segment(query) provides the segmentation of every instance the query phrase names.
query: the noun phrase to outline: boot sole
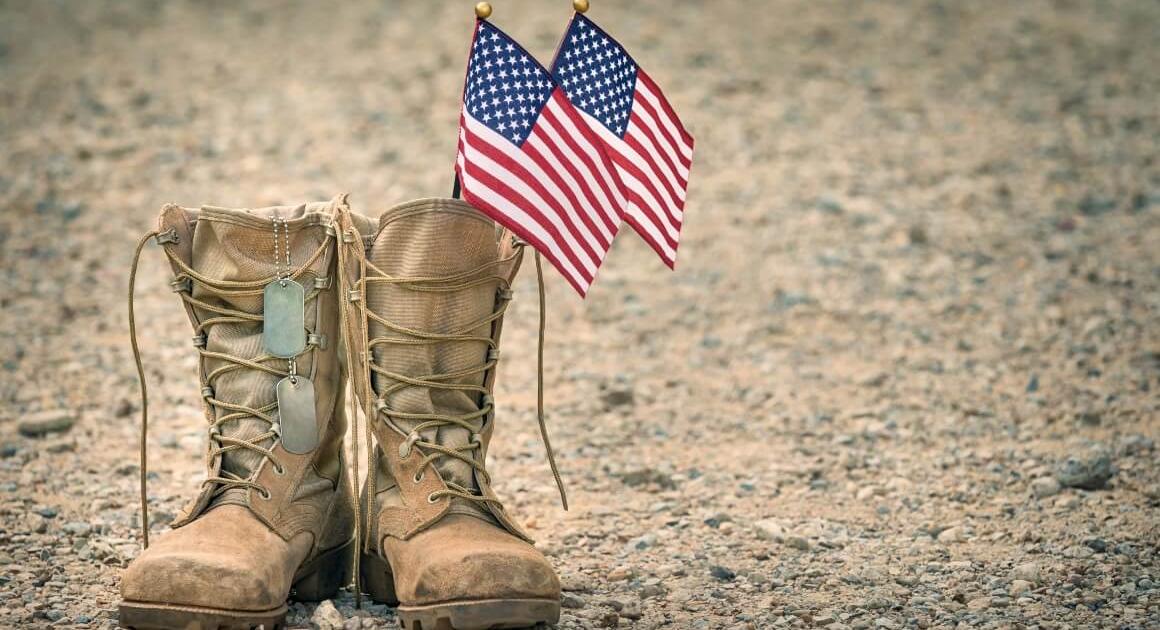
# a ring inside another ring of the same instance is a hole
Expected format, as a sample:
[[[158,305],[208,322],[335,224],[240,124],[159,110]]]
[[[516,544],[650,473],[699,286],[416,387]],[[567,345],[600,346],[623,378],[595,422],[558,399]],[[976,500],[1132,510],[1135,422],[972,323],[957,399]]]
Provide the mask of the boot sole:
[[[280,630],[285,627],[285,617],[289,607],[285,605],[266,611],[243,611],[171,604],[124,601],[120,604],[118,621],[121,626],[135,630],[250,630],[258,627],[264,630]],[[352,551],[353,540],[343,545],[321,554],[301,567],[291,588],[290,596],[299,601],[319,601],[333,598],[341,588],[351,581],[353,560]]]
[[[377,603],[395,606],[400,626],[403,630],[487,630],[531,627],[557,624],[560,616],[560,604],[559,600],[539,599],[502,599],[457,601],[419,606],[404,606],[400,604],[395,591],[392,573],[388,564],[378,557],[363,555],[361,563],[362,588]]]
[[[559,623],[560,603],[556,600],[532,599],[497,599],[493,600],[461,601],[421,606],[399,606],[397,610],[400,626],[405,630],[484,630],[534,627]]]

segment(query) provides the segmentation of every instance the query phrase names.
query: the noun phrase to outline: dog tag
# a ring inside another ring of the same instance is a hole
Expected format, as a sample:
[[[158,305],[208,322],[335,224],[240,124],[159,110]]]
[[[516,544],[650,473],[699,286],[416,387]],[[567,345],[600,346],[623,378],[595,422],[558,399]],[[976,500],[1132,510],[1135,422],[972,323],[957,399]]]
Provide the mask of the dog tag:
[[[319,439],[315,413],[315,390],[311,380],[302,376],[285,377],[276,385],[276,392],[282,443],[285,450],[295,454],[308,454],[317,447]]]
[[[305,313],[305,293],[302,285],[290,279],[278,279],[266,285],[264,292],[263,318],[264,317],[263,340],[267,352],[276,357],[283,358],[292,358],[303,352],[306,348]]]

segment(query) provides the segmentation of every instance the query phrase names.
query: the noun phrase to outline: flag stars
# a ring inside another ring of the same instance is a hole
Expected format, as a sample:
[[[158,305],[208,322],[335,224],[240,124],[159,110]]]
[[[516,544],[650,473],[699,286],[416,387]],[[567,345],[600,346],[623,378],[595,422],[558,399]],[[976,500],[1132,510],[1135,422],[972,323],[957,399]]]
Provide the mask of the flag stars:
[[[632,106],[631,96],[635,91],[636,73],[635,63],[617,43],[582,17],[574,20],[565,38],[553,72],[563,86],[568,97],[577,107],[618,135],[624,135]]]

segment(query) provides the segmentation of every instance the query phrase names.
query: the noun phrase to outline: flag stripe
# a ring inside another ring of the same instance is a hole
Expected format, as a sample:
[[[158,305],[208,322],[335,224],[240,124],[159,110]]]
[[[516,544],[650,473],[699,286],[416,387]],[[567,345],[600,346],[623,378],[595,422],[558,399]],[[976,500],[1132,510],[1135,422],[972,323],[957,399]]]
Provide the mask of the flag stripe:
[[[579,116],[561,95],[561,103],[550,103],[544,110],[545,118],[559,133],[558,140],[579,155],[591,172],[599,176],[595,178],[603,191],[609,205],[604,207],[616,209],[622,208],[625,201],[622,189],[616,183],[612,168],[607,157],[600,149],[601,143],[594,135],[591,129]]]
[[[560,239],[552,233],[553,228],[542,216],[538,217],[524,210],[530,205],[527,200],[514,195],[485,170],[477,166],[470,158],[471,147],[465,140],[465,158],[463,166],[458,171],[465,200],[480,208],[490,210],[489,216],[529,242],[537,245],[537,250],[547,257],[560,272],[582,293],[591,282],[592,275],[583,271],[561,244]]]
[[[653,114],[649,109],[648,103],[642,98],[634,99],[634,106],[631,117],[639,123],[643,134],[649,136],[660,149],[666,165],[678,180],[686,184],[689,176],[689,169],[673,144],[671,138],[660,130]]]
[[[694,142],[692,136],[687,133],[680,122],[679,117],[668,102],[663,96],[661,91],[647,74],[642,70],[638,70],[637,77],[638,92],[651,104],[656,108],[662,109],[665,115],[659,117],[660,121],[669,131],[672,135],[678,137],[682,141],[675,144],[687,159],[691,160]]]
[[[680,224],[683,217],[683,210],[673,202],[669,196],[659,194],[655,185],[655,174],[650,171],[648,165],[642,157],[623,142],[609,143],[605,146],[613,161],[617,166],[622,180],[627,176],[631,175],[648,194],[655,206],[658,216],[666,216],[668,221],[674,224]]]
[[[630,123],[624,138],[624,142],[640,159],[643,166],[650,175],[650,179],[657,191],[666,193],[668,198],[678,210],[683,209],[684,197],[676,191],[682,186],[671,181],[671,174],[666,171],[656,159],[651,140],[641,141],[639,134],[639,126],[634,118]]]
[[[679,171],[682,179],[689,179],[689,167],[693,164],[693,160],[686,158],[677,145],[678,141],[659,122],[661,117],[642,94],[639,98],[633,96],[632,105],[632,114],[638,116],[647,123],[648,130],[652,131],[654,136],[665,139],[665,143],[661,143],[669,153],[669,157],[679,166]]]
[[[664,237],[659,232],[655,220],[645,215],[636,201],[630,201],[625,213],[625,220],[658,255],[671,267],[676,258],[676,252],[675,245],[670,245]]]
[[[503,137],[487,138],[485,133],[478,133],[479,127],[472,126],[473,118],[467,116],[465,157],[467,162],[478,166],[480,170],[474,177],[493,190],[514,198],[518,197],[520,206],[553,236],[555,240],[566,246],[564,250],[571,262],[589,274],[593,273],[600,258],[586,249],[572,232],[563,214],[550,207],[546,208],[549,204],[535,191],[532,177],[524,178],[514,170],[526,171],[519,158],[504,156],[496,146],[508,141]],[[489,129],[483,127],[484,132],[499,136]]]
[[[497,193],[473,178],[470,173],[475,167],[468,166],[460,174],[465,200],[530,243],[552,263],[581,296],[585,295],[591,281],[575,270],[567,260],[554,239],[544,231],[539,224],[525,217],[519,207],[502,194]]]
[[[533,189],[539,199],[533,199],[525,193],[528,199],[548,206],[557,213],[568,227],[571,234],[584,242],[588,253],[594,261],[602,258],[595,252],[607,250],[612,240],[600,237],[593,231],[585,212],[560,189],[557,173],[548,173],[528,154],[521,151],[514,145],[502,138],[495,138],[494,132],[470,118],[466,122],[468,135],[480,137],[481,143],[474,143],[491,159],[501,163],[508,161],[520,170],[512,170],[513,174]],[[537,134],[539,130],[533,130],[531,138]],[[489,141],[486,136],[494,136]]]
[[[657,209],[659,205],[646,186],[629,170],[623,170],[621,174],[622,181],[630,192],[630,202],[638,205],[644,217],[648,218],[652,224],[656,226],[668,244],[675,249],[679,240],[679,230],[680,222],[675,221],[669,216],[660,214]]]
[[[538,132],[530,136],[525,147],[530,157],[546,171],[561,179],[560,189],[577,208],[582,208],[581,216],[587,226],[600,236],[600,241],[606,248],[610,246],[615,233],[615,225],[599,208],[592,192],[582,178],[578,180],[574,175],[557,157],[553,150],[553,146],[544,140]]]
[[[561,166],[567,170],[578,170],[581,166],[588,167],[592,163],[584,159],[574,145],[566,140],[567,136],[559,131],[557,119],[546,109],[541,118],[542,124],[541,135],[544,145]],[[618,185],[614,180],[604,177],[594,177],[594,171],[584,169],[587,176],[576,178],[584,191],[614,235],[619,221],[618,207],[613,200],[610,189],[618,189]],[[594,138],[585,142],[595,146],[599,141]]]

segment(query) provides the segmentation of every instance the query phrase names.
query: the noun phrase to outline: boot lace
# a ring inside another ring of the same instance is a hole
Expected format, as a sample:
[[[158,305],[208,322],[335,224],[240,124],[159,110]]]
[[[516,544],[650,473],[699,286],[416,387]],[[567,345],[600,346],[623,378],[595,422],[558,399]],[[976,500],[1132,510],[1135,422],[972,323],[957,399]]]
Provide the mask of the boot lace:
[[[279,435],[280,429],[276,413],[277,403],[273,402],[257,408],[235,403],[215,397],[215,383],[224,375],[240,370],[256,370],[280,377],[290,377],[291,370],[274,367],[271,363],[289,365],[286,359],[263,354],[253,359],[206,349],[206,340],[212,327],[227,324],[261,324],[264,315],[233,309],[193,297],[192,286],[196,283],[206,294],[224,297],[253,297],[262,295],[265,285],[274,280],[274,276],[252,281],[230,281],[213,279],[197,272],[166,248],[162,248],[169,260],[180,272],[171,284],[186,304],[214,315],[196,323],[194,341],[201,365],[211,358],[225,364],[204,374],[201,384],[202,396],[209,407],[223,412],[209,425],[209,446],[206,456],[207,470],[218,469],[218,474],[208,476],[201,484],[215,486],[210,501],[231,489],[255,489],[264,500],[271,497],[268,489],[248,478],[240,476],[217,465],[226,454],[235,451],[250,451],[269,461],[279,475],[285,470],[272,449],[262,446],[263,442]],[[128,317],[132,349],[139,379],[141,399],[141,423],[139,452],[141,519],[144,548],[149,546],[149,525],[147,479],[148,390],[137,336],[134,297],[137,272],[142,251],[151,238],[160,243],[175,242],[178,237],[174,229],[164,232],[152,231],[143,236],[136,245],[129,278]],[[222,428],[229,423],[252,417],[265,422],[269,430],[245,440],[223,435]],[[297,278],[321,257],[327,245],[325,241],[303,265],[292,272],[290,278]],[[305,303],[317,299],[322,289],[314,287],[305,295]],[[291,361],[318,351],[318,344],[308,344],[306,350]],[[252,468],[251,478],[260,467],[261,461]]]
[[[418,469],[416,481],[439,459],[449,457],[467,464],[485,484],[491,483],[482,457],[477,456],[483,441],[471,422],[485,417],[494,410],[494,399],[486,386],[449,382],[477,374],[484,375],[498,364],[498,346],[491,336],[472,335],[471,331],[499,320],[507,310],[512,294],[509,281],[496,271],[514,260],[518,254],[449,276],[392,276],[372,263],[361,246],[363,240],[348,215],[336,217],[339,228],[346,233],[342,241],[356,246],[338,248],[339,285],[341,299],[358,300],[359,316],[350,322],[344,307],[340,324],[345,340],[356,334],[367,341],[363,356],[355,357],[350,343],[344,344],[353,379],[358,379],[351,396],[361,399],[365,421],[361,437],[358,422],[354,421],[355,440],[366,447],[367,496],[372,502],[376,492],[375,457],[370,424],[380,419],[407,438],[400,446],[399,456],[406,459],[416,447],[424,454]],[[371,285],[394,285],[415,292],[453,293],[494,282],[499,285],[497,305],[492,313],[449,332],[437,332],[406,327],[391,321],[368,308],[366,296]],[[372,361],[375,347],[434,345],[449,342],[481,342],[489,349],[484,363],[457,372],[408,375],[386,369]],[[391,408],[391,396],[409,387],[477,393],[482,401],[477,410],[457,415],[409,412]],[[543,397],[543,356],[546,324],[545,291],[540,257],[537,251],[535,259],[539,296],[539,322],[537,364],[537,419],[546,454],[564,509],[568,509],[567,495],[557,466],[545,423]],[[427,499],[433,502],[442,497],[455,497],[482,505],[499,505],[500,501],[483,495],[481,491],[444,479],[446,488],[431,493]],[[439,427],[459,426],[472,434],[467,445],[451,447],[423,438],[425,430],[437,436]],[[368,543],[362,535],[361,492],[353,492],[356,512],[356,535],[366,551]],[[396,381],[376,394],[373,385],[375,375]],[[352,284],[345,271],[352,255],[357,266],[357,280]],[[370,322],[381,324],[389,334],[370,338]],[[417,422],[410,431],[403,431],[393,419]],[[354,462],[356,484],[359,474],[356,456]],[[350,211],[346,208],[339,208],[339,216]],[[517,240],[516,245],[522,249],[526,244]],[[359,577],[357,553],[355,575]]]

